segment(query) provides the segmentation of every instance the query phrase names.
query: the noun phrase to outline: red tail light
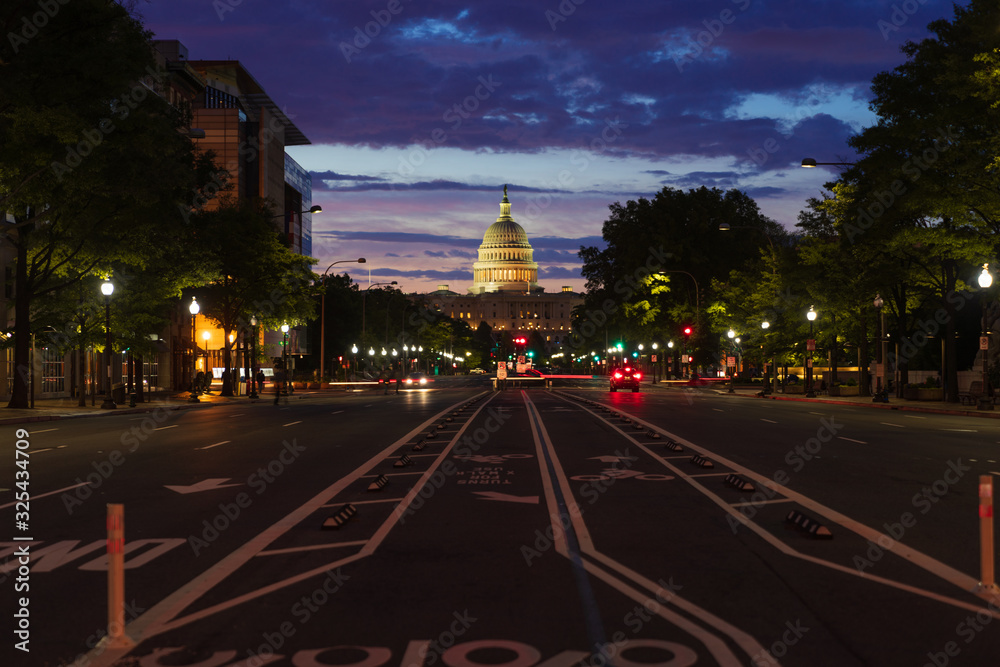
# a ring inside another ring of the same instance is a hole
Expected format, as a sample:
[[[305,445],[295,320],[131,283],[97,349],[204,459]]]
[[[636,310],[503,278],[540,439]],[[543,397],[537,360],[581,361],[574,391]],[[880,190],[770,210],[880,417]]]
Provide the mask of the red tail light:
[[[634,377],[636,380],[640,380],[642,376],[643,375],[639,372],[634,373]]]
[[[613,376],[617,379],[621,379],[623,376],[621,372],[620,371],[616,371]]]

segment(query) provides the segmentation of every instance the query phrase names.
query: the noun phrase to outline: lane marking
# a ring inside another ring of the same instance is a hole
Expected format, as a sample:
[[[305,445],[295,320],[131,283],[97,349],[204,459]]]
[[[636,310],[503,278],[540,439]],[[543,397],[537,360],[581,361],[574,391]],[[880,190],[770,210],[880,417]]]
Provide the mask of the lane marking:
[[[953,429],[946,428],[942,429],[937,429],[941,431],[958,432],[966,432],[977,433],[978,431],[979,430],[969,429]]]
[[[330,414],[340,414],[346,411],[344,410],[340,410],[338,411],[333,412]]]
[[[926,419],[928,418],[924,416],[910,415],[904,415],[904,417],[914,419]]]
[[[82,482],[77,484],[53,491],[41,494],[31,496],[31,500],[35,500],[74,489],[81,486],[86,486],[88,482]],[[0,509],[4,509],[15,505],[15,501],[4,505],[0,505]]]
[[[747,502],[733,503],[732,506],[733,507],[756,506],[766,504],[775,504],[780,503],[793,502],[792,499],[786,498],[781,498],[779,499],[775,499],[759,501],[751,501]]]
[[[350,501],[350,504],[357,505],[396,502],[400,502],[404,500],[404,498],[385,498],[383,499],[356,501]],[[325,509],[342,506],[347,503],[341,502],[336,503],[330,503],[321,507]]]
[[[761,421],[772,423],[779,423],[776,421],[764,418],[760,418]]]
[[[562,523],[565,519],[554,512],[556,499],[553,479],[543,465],[547,463],[552,469],[552,474],[568,504],[570,522],[580,541],[580,547],[588,557],[598,561],[606,567],[642,586],[662,601],[654,613],[700,640],[720,665],[736,667],[743,664],[720,637],[668,608],[667,604],[676,606],[717,630],[726,634],[749,656],[759,655],[765,650],[753,637],[706,610],[680,597],[673,591],[663,591],[659,584],[596,550],[566,476],[556,455],[550,438],[533,403],[523,390],[522,396],[528,409],[530,425],[537,450],[543,488],[552,523],[556,552],[570,559]],[[638,603],[645,605],[650,600],[649,595],[644,594],[596,566],[588,560],[583,561],[587,571]],[[642,449],[656,457],[646,447],[639,445]],[[547,460],[547,450],[552,452],[551,459]]]
[[[859,444],[869,444],[865,441],[863,441],[842,436],[835,436],[839,439],[848,441],[853,442]]]
[[[39,430],[35,431],[31,431],[30,434],[32,435],[59,430],[58,428],[51,428],[47,429]]]
[[[230,443],[232,441],[227,440],[226,441],[222,441],[214,444],[203,447],[197,448],[199,450],[204,450]]]
[[[715,411],[721,412],[725,412],[724,410],[717,408],[711,408]]]
[[[33,449],[32,448],[31,453],[38,453],[48,451],[55,449],[50,447],[51,448]]]
[[[338,543],[333,543],[322,545],[315,545],[263,551],[257,553],[256,557],[279,555],[312,551],[353,546],[358,546],[366,544],[366,540]]]
[[[298,421],[296,421],[288,423],[283,425],[283,427],[286,427],[301,423],[303,422],[300,420]]]
[[[880,422],[880,424],[899,428],[906,428],[904,427],[906,426],[897,424],[884,422]]]
[[[175,424],[176,425],[172,425],[155,428],[152,430],[156,431],[169,429],[176,428],[179,426]]]

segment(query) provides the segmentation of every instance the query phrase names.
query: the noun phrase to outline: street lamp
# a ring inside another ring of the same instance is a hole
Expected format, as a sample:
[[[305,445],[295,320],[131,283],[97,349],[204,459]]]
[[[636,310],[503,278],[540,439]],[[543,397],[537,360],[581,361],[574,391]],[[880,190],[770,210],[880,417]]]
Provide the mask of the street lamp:
[[[763,395],[768,395],[771,391],[771,385],[769,376],[768,361],[766,358],[766,348],[762,345],[763,354],[762,355],[762,359],[765,368],[764,373],[764,384]],[[761,323],[761,327],[765,333],[764,339],[766,343],[766,334],[771,324],[766,320]]]
[[[351,349],[354,359],[354,375],[356,375],[358,370],[357,363],[357,356],[358,348],[356,344],[353,344]]]
[[[322,275],[323,288],[321,294],[321,315],[320,322],[321,326],[320,357],[320,380],[323,381],[325,377],[325,295],[326,289],[325,284],[325,280],[330,269],[337,264],[346,263],[366,263],[366,259],[362,257],[355,260],[343,260],[335,261],[329,265]]]
[[[806,397],[815,398],[815,394],[813,386],[813,349],[815,345],[813,337],[813,324],[817,315],[812,305],[806,315],[810,325],[810,330],[809,339],[807,343],[808,358],[806,364],[806,380],[807,388]]]
[[[992,276],[988,270],[988,264],[984,264],[983,269],[978,278],[978,284],[984,291],[983,300],[981,305],[982,315],[982,335],[980,341],[980,349],[983,355],[983,366],[982,389],[978,402],[977,410],[993,410],[993,405],[992,400],[989,396],[988,361],[989,335],[987,329],[985,292],[992,284]]]
[[[727,393],[735,394],[734,385],[735,367],[731,367],[727,360],[727,368],[731,368],[730,373],[730,384],[729,389]],[[734,344],[734,340],[736,335],[734,330],[731,329],[727,331],[727,336],[730,340],[731,349],[735,351]]]
[[[206,394],[211,394],[210,388],[211,386],[211,368],[209,365],[209,353],[208,344],[212,334],[207,330],[203,332],[202,336],[204,343],[204,347],[206,359],[206,372],[205,370],[206,378]]]
[[[373,287],[385,285],[398,285],[397,281],[390,281],[392,282],[372,283],[363,291],[363,322],[362,341],[363,343],[366,336],[366,300],[367,292]]]
[[[111,296],[114,290],[114,285],[109,280],[105,280],[100,287],[102,293],[105,297],[106,323],[106,342],[105,355],[107,359],[107,390],[106,397],[101,406],[102,409],[113,409],[117,407],[112,398],[112,339],[110,319],[110,302]]]
[[[284,377],[284,385],[283,391],[287,396],[288,390],[289,375],[288,362],[288,333],[290,329],[289,325],[287,323],[283,323],[280,328],[283,334],[283,340],[282,361]]]
[[[191,395],[188,402],[200,402],[197,393],[197,389],[195,381],[197,357],[196,330],[196,316],[200,311],[200,307],[195,297],[192,297],[192,301],[189,307],[189,311],[192,317],[191,327],[192,363],[191,388]]]

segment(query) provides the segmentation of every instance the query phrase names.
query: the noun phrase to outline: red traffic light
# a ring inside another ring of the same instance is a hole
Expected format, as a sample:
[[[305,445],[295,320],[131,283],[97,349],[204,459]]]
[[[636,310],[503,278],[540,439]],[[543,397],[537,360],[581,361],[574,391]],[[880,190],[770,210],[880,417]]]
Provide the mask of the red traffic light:
[[[519,337],[514,339],[515,344],[522,344],[520,345],[526,344],[527,340],[523,337]]]
[[[693,330],[691,326],[685,326],[683,330],[683,332],[685,336],[689,336],[692,334]]]

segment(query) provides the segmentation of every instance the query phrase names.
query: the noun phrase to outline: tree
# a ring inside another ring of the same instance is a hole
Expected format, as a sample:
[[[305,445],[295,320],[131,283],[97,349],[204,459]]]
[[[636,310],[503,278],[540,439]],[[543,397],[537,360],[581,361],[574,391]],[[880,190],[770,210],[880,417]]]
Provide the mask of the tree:
[[[24,2],[0,18],[0,30],[9,37],[0,46],[0,146],[0,207],[14,220],[3,229],[3,240],[15,248],[14,341],[15,378],[9,407],[27,407],[27,371],[32,321],[46,317],[41,298],[80,282],[85,277],[109,272],[111,266],[143,266],[157,228],[184,225],[176,202],[197,195],[209,167],[209,156],[198,156],[185,134],[186,115],[149,91],[150,79],[158,76],[147,34],[125,5],[99,0],[63,3],[45,25],[31,31],[38,5]]]
[[[231,345],[230,334],[239,331],[241,335],[248,329],[251,318],[255,317],[264,328],[277,329],[283,323],[295,325],[313,316],[316,306],[311,287],[317,278],[311,270],[312,258],[294,253],[281,243],[273,223],[273,210],[267,202],[224,198],[217,209],[200,211],[194,217],[195,234],[193,244],[210,278],[207,284],[190,291],[198,298],[202,314],[221,328],[224,335],[223,362],[226,373],[221,395],[233,395]]]

